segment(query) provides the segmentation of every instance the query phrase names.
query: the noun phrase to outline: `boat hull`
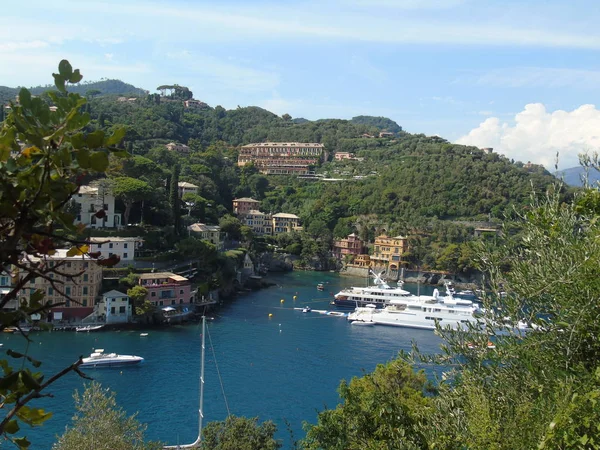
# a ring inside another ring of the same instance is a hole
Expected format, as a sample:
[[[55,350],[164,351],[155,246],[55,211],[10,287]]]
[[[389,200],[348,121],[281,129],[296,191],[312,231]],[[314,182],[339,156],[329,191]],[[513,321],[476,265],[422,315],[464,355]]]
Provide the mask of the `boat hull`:
[[[121,360],[94,361],[85,361],[78,367],[83,368],[109,368],[114,367],[133,366],[138,365],[143,362],[144,359],[140,357],[136,357],[135,359]]]

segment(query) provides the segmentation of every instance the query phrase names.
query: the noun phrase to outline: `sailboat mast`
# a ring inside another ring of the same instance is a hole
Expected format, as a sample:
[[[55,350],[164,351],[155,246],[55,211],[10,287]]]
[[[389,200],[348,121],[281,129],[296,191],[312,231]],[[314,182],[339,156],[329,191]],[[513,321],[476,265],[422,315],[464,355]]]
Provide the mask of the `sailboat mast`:
[[[182,449],[191,449],[196,448],[200,445],[202,438],[203,413],[204,379],[205,357],[205,335],[206,319],[204,315],[202,316],[201,347],[201,362],[199,384],[199,422],[199,427],[198,436],[193,443],[184,445],[168,446],[164,446],[163,449],[173,449],[177,450]]]

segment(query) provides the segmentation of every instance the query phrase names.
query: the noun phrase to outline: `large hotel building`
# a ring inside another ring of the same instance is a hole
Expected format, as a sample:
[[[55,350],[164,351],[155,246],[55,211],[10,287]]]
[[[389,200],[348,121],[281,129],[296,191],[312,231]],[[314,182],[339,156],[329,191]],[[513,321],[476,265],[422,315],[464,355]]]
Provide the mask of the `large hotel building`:
[[[300,143],[296,142],[288,143],[257,143],[245,145],[240,148],[238,159],[238,166],[243,166],[252,161],[262,174],[289,174],[302,175],[307,174],[311,165],[315,165],[324,157],[324,148],[323,144],[317,143]]]

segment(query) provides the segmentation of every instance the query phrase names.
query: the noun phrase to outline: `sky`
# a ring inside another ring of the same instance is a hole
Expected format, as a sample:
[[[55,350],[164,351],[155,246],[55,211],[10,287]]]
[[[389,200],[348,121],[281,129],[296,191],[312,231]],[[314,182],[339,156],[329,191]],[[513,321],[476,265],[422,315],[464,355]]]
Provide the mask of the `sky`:
[[[0,33],[0,85],[26,87],[52,83],[51,74],[64,57],[81,70],[85,81],[117,78],[152,92],[165,83],[188,86],[198,100],[230,109],[240,106],[260,106],[277,114],[310,119],[333,118],[349,119],[359,114],[390,117],[408,132],[440,136],[452,142],[490,148],[516,161],[544,164],[551,171],[576,166],[580,152],[594,152],[600,148],[600,31],[600,2],[596,0],[297,0],[258,1],[144,0],[26,0],[3,3]]]

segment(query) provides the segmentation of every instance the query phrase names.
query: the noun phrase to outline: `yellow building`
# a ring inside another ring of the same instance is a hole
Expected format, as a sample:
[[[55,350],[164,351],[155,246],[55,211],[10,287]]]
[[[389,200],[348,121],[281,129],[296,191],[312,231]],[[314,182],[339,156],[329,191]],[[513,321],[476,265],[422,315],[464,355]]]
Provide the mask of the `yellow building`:
[[[402,259],[402,255],[408,250],[408,242],[407,238],[402,236],[390,237],[386,235],[382,235],[375,238],[374,249],[373,255],[370,256],[371,261],[376,264],[385,264],[392,270],[399,270]]]
[[[203,240],[211,242],[219,251],[223,249],[223,244],[222,233],[218,225],[208,225],[201,223],[195,223],[188,226],[187,228],[190,234],[194,233],[193,234]]]
[[[293,214],[283,213],[279,213],[272,216],[272,228],[274,234],[286,233],[294,231],[301,231],[300,221],[299,217]]]

